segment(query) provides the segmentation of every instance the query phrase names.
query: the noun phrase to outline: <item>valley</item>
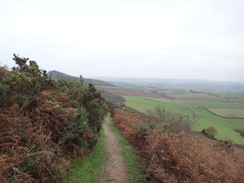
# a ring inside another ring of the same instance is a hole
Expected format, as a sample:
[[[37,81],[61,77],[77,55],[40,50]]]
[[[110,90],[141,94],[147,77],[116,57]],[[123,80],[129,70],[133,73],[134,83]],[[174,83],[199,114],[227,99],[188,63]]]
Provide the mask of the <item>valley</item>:
[[[197,121],[193,128],[193,130],[200,133],[204,129],[210,126],[214,127],[217,131],[216,138],[220,140],[232,140],[236,144],[244,145],[244,137],[239,134],[236,130],[238,129],[244,132],[244,92],[235,92],[231,89],[227,91],[211,90],[211,88],[204,90],[200,88],[183,88],[168,86],[166,85],[162,87],[162,82],[157,88],[157,84],[143,83],[135,83],[111,82],[118,87],[100,87],[98,88],[121,96],[125,99],[125,106],[136,110],[140,112],[144,113],[157,107],[158,106],[163,106],[175,112],[182,113],[192,116],[193,114],[197,116]]]

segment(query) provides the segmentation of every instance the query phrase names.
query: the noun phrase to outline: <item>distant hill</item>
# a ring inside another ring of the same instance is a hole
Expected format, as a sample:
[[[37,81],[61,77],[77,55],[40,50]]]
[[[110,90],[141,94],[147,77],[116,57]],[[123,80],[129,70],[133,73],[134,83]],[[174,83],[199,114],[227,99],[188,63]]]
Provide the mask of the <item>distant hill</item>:
[[[49,74],[47,75],[51,76],[52,79],[57,80],[60,78],[65,78],[77,81],[78,82],[80,82],[80,77],[77,77],[66,74],[55,70],[53,70],[47,73]],[[94,85],[95,86],[108,86],[112,87],[116,86],[112,84],[104,81],[95,79],[83,78],[85,84],[89,84],[90,83]]]
[[[97,79],[101,79],[105,81],[109,82],[118,86],[121,85],[127,84],[131,84],[140,86],[157,87],[167,88],[168,87],[173,87],[188,88],[193,89],[210,90],[214,91],[235,92],[243,92],[244,90],[244,82],[224,81],[201,80],[199,79],[170,79],[150,78],[126,78],[106,77],[94,77]]]

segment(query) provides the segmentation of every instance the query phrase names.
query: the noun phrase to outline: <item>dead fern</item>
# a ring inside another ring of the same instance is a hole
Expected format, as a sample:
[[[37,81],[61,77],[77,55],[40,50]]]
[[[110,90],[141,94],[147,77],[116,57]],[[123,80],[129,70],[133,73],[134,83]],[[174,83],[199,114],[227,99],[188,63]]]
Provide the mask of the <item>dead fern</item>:
[[[148,128],[145,133],[141,134],[139,126],[143,124],[143,119],[140,115],[133,113],[119,110],[115,110],[114,116],[115,124],[121,132],[135,147],[147,167],[148,173],[148,179],[152,182],[158,183],[161,182],[182,182],[207,183],[226,182],[231,183],[244,182],[244,154],[243,150],[233,147],[233,153],[226,152],[226,146],[216,147],[216,142],[200,135],[187,134],[183,132],[179,133],[164,133],[160,130]]]

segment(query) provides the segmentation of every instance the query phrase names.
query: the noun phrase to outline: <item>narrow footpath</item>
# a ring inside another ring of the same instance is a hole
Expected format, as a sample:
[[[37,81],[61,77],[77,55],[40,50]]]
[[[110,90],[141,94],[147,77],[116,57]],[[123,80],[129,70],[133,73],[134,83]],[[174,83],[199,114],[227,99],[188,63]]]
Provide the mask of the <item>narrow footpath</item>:
[[[128,183],[130,182],[130,178],[129,173],[124,163],[124,159],[121,155],[121,149],[119,145],[119,143],[115,135],[111,130],[110,125],[110,117],[106,117],[106,121],[103,125],[104,131],[106,137],[105,148],[106,146],[107,155],[106,159],[107,157],[106,163],[104,166],[104,171],[105,173],[101,177],[99,181],[99,182],[104,183]]]

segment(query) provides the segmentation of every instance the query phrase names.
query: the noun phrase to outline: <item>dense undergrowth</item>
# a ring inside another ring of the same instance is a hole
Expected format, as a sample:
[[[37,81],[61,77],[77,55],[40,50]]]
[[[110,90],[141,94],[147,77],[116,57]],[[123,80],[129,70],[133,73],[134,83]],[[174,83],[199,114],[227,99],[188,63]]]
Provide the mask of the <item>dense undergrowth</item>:
[[[106,154],[105,143],[106,137],[104,133],[104,132],[103,128],[99,133],[97,142],[92,152],[88,154],[80,161],[76,161],[72,162],[72,166],[66,179],[66,182],[71,183],[81,183],[79,182],[86,183],[94,183],[98,182],[99,176],[104,176],[105,171],[102,167],[106,160]]]
[[[138,151],[147,168],[148,174],[148,181],[158,183],[178,182],[182,183],[184,182],[205,183],[235,183],[244,182],[244,154],[243,150],[235,148],[228,142],[215,141],[201,135],[188,133],[181,131],[173,132],[166,129],[158,128],[147,123],[145,116],[142,116],[137,113],[120,110],[116,109],[113,114],[115,123],[119,130]]]
[[[100,131],[102,118],[107,112],[107,106],[100,94],[91,84],[87,85],[73,81],[62,79],[57,82],[50,79],[47,75],[46,71],[39,68],[36,62],[31,60],[14,55],[13,59],[16,63],[16,67],[14,67],[10,70],[0,66],[0,164],[0,182],[62,182],[70,165],[70,159],[82,157],[87,152],[93,148],[96,143],[96,134]]]

